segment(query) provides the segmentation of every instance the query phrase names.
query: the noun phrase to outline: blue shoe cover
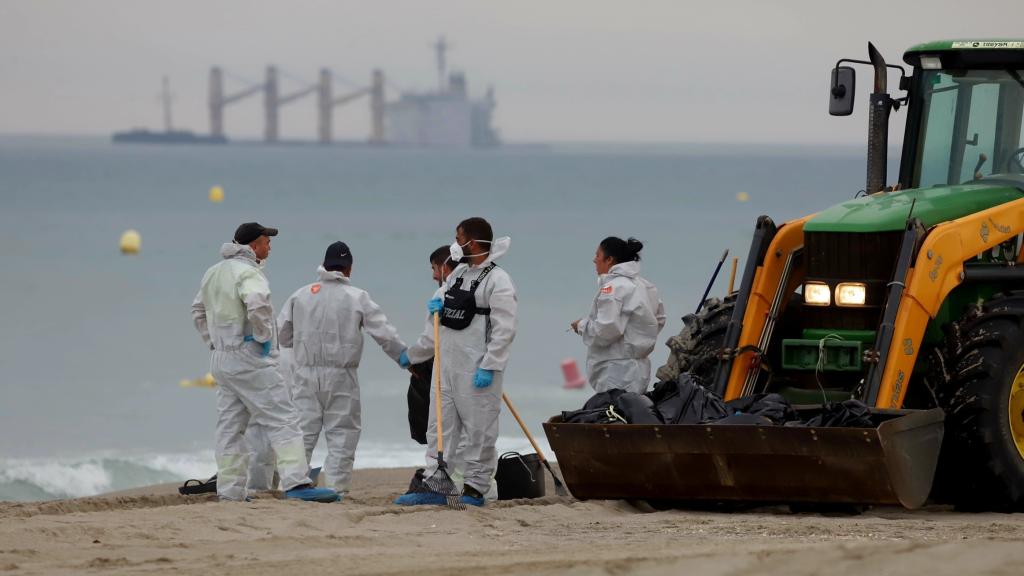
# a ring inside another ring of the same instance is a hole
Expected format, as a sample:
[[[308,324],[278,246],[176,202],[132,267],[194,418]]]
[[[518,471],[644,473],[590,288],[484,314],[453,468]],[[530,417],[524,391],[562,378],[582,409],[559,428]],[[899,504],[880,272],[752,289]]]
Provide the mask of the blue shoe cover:
[[[483,497],[478,498],[466,495],[462,495],[460,499],[461,503],[477,507],[483,507],[485,502]]]
[[[427,505],[445,505],[447,501],[446,496],[433,492],[410,492],[400,496],[394,500],[393,504],[404,506]]]
[[[325,503],[329,503],[338,501],[342,498],[335,490],[326,488],[297,488],[284,492],[286,499],[297,499],[305,501],[309,501]]]

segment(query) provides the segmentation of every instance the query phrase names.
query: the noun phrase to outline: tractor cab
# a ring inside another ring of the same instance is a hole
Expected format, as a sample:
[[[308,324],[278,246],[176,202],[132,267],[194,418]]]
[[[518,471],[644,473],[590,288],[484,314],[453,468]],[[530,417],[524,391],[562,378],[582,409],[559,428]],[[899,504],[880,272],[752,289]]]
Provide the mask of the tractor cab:
[[[910,104],[900,182],[907,188],[920,188],[970,183],[975,181],[1005,177],[1019,183],[1024,181],[1024,42],[998,42],[960,41],[923,44],[910,49],[903,59],[914,68],[908,99]]]
[[[917,71],[909,126],[906,149],[909,154],[902,159],[907,167],[906,188],[921,188],[967,184],[983,179],[1004,176],[1024,183],[1024,121],[1024,66],[1019,70],[1010,68],[994,69],[924,69]],[[933,66],[941,66],[941,56],[927,56],[924,60]]]
[[[896,68],[900,74],[899,88],[906,94],[888,101],[894,110],[906,105],[907,116],[898,186],[903,189],[966,184],[986,178],[1006,176],[1018,182],[1024,173],[1024,43],[1013,41],[946,41],[923,44],[910,48],[904,55],[904,62],[912,68],[910,76],[899,66],[887,65],[874,47],[869,47],[870,61],[843,59],[836,64],[830,89],[830,114],[838,116],[850,115],[855,103],[855,69],[845,64],[861,63],[874,65],[876,77],[872,103],[886,97],[886,72]],[[873,124],[870,129],[876,137],[886,126]],[[878,192],[872,186],[867,193]]]

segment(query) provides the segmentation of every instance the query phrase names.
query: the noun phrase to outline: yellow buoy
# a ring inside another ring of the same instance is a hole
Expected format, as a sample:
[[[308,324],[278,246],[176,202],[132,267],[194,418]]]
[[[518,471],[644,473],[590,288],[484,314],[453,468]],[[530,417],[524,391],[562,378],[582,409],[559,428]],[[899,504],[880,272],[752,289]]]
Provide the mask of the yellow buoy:
[[[120,249],[123,254],[138,254],[141,248],[141,237],[139,233],[133,229],[129,229],[123,233],[120,239]]]
[[[214,203],[221,203],[224,198],[224,191],[222,187],[218,185],[212,186],[209,191],[209,200]]]
[[[743,191],[736,193],[736,200],[739,202],[747,202],[750,198],[749,194],[746,192],[741,192]]]
[[[204,376],[193,380],[185,379],[180,380],[179,386],[185,388],[212,388],[216,386],[215,380],[211,373],[208,373]]]

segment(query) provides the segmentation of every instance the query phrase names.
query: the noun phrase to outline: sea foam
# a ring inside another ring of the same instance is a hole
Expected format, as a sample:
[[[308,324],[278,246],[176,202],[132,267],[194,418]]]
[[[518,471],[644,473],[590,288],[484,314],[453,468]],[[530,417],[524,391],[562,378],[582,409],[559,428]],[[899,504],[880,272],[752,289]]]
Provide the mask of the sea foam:
[[[183,482],[189,478],[206,479],[217,473],[213,449],[204,449],[191,452],[149,454],[136,452],[126,453],[99,453],[73,457],[0,459],[0,501],[31,501],[83,497],[167,482]],[[359,444],[354,468],[385,468],[423,466],[425,447],[411,442],[394,443],[367,441]],[[534,452],[525,438],[500,437],[497,444],[499,454],[507,451]],[[313,454],[312,466],[321,466],[327,453],[322,439]],[[541,438],[542,448],[550,459],[554,456]]]

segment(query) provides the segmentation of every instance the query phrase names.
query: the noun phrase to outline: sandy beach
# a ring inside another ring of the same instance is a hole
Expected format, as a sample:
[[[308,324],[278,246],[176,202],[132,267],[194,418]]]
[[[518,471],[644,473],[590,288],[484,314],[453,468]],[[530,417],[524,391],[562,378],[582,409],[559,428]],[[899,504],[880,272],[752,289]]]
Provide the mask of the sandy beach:
[[[937,507],[911,512],[881,507],[857,516],[796,515],[781,507],[738,513],[660,511],[621,501],[580,501],[552,496],[530,501],[509,501],[463,512],[434,507],[398,508],[389,502],[408,483],[410,469],[357,470],[353,493],[342,503],[329,505],[284,501],[266,493],[249,503],[221,503],[211,496],[180,497],[170,484],[99,497],[37,503],[0,503],[0,572],[18,574],[144,573],[207,574],[223,573],[248,574],[447,574],[452,572],[518,574],[783,574],[787,575],[906,574],[1018,574],[1024,559],[1024,515],[964,514]]]

